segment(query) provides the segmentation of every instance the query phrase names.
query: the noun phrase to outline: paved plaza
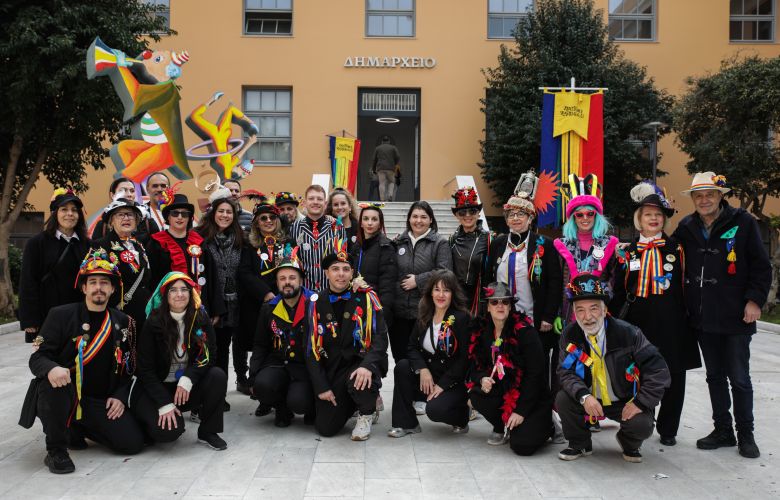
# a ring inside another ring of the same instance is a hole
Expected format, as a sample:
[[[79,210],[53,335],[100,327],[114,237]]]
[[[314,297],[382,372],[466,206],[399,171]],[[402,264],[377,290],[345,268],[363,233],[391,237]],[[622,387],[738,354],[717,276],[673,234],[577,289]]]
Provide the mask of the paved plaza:
[[[739,457],[735,447],[708,452],[695,449],[695,440],[711,431],[710,410],[703,369],[689,372],[685,409],[677,447],[663,447],[655,434],[643,447],[644,464],[630,464],[623,461],[614,438],[615,423],[608,423],[600,434],[595,435],[593,456],[568,463],[559,460],[556,453],[565,446],[549,444],[533,457],[516,457],[507,446],[496,448],[485,444],[490,428],[482,417],[473,423],[467,435],[452,435],[447,427],[422,419],[423,433],[398,439],[387,438],[392,400],[392,377],[386,379],[382,392],[387,407],[368,442],[350,442],[348,429],[333,438],[320,438],[297,417],[289,429],[275,429],[272,417],[254,417],[255,402],[231,389],[227,397],[233,408],[225,417],[227,450],[219,453],[197,443],[193,423],[177,443],[152,447],[133,457],[114,455],[96,444],[84,451],[70,452],[78,470],[66,476],[51,475],[43,464],[44,439],[39,422],[29,431],[16,424],[30,375],[27,363],[30,346],[22,343],[20,334],[0,335],[0,498],[150,498],[181,499],[212,498],[312,499],[328,497],[377,499],[442,498],[522,499],[527,498],[708,498],[780,498],[780,434],[777,423],[780,416],[780,335],[759,332],[752,344],[752,373],[755,392],[756,437],[763,455],[755,461]]]

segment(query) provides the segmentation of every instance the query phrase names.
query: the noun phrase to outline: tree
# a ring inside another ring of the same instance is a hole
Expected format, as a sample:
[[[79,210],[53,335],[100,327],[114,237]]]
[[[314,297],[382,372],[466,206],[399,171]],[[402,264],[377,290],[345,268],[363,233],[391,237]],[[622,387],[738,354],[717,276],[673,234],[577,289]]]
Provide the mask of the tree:
[[[687,79],[687,90],[674,107],[673,127],[677,135],[676,143],[690,158],[686,165],[688,172],[712,171],[726,176],[731,191],[728,195],[738,200],[740,206],[755,216],[769,232],[773,259],[773,283],[768,305],[773,307],[778,287],[778,270],[780,266],[780,246],[778,242],[778,219],[764,212],[767,198],[780,196],[780,150],[776,139],[780,126],[780,107],[776,106],[780,98],[780,57],[765,60],[755,56],[743,58],[737,56],[722,62],[718,73]]]
[[[532,167],[539,172],[540,161],[542,92],[537,88],[547,86],[568,86],[571,78],[576,77],[577,87],[608,87],[604,102],[605,174],[605,210],[615,223],[624,224],[631,222],[629,190],[640,179],[651,177],[653,163],[636,144],[649,140],[650,132],[642,126],[651,121],[670,122],[672,99],[665,91],[656,88],[653,79],[648,77],[644,68],[625,58],[615,43],[609,40],[602,10],[595,10],[592,0],[538,0],[532,11],[518,23],[515,32],[515,45],[510,48],[502,44],[497,67],[484,70],[488,83],[487,97],[482,102],[486,120],[486,138],[481,144],[483,161],[480,165],[483,178],[502,202],[509,197],[520,175]]]
[[[157,8],[139,0],[10,0],[0,4],[0,59],[4,62],[0,75],[0,107],[4,114],[0,127],[0,313],[11,316],[14,307],[9,270],[9,241],[12,227],[27,204],[28,195],[40,177],[44,176],[55,186],[68,186],[81,193],[88,187],[84,180],[87,168],[101,169],[108,152],[104,145],[117,141],[123,109],[117,96],[104,80],[87,80],[85,69],[87,48],[98,35],[112,47],[117,47],[130,54],[138,54],[147,48],[150,39],[159,41],[159,34],[172,32],[166,28],[164,19],[153,14]],[[153,33],[142,38],[141,33]]]

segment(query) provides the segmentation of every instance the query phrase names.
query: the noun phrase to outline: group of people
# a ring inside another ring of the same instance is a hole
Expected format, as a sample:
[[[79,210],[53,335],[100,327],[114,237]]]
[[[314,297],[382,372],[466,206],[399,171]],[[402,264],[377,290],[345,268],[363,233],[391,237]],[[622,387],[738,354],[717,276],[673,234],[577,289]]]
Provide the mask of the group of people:
[[[755,218],[727,203],[725,179],[709,172],[696,174],[689,192],[696,209],[669,235],[669,219],[676,213],[661,189],[646,180],[631,190],[637,239],[620,244],[604,214],[597,178],[570,178],[562,237],[551,239],[535,231],[534,177],[502,206],[508,233],[496,235],[483,228],[481,203],[473,187],[456,191],[452,210],[460,225],[449,238],[439,234],[433,210],[425,200],[411,204],[404,232],[391,240],[385,232],[382,204],[357,204],[348,190],[309,185],[302,199],[287,191],[269,197],[230,181],[213,191],[196,227],[194,205],[160,172],[148,178],[149,205],[138,205],[121,181],[112,186],[112,199],[89,240],[81,201],[71,190],[55,190],[44,232],[30,240],[24,252],[20,299],[20,323],[34,351],[29,362],[33,375],[19,423],[29,428],[39,416],[46,436],[46,465],[57,474],[76,470],[67,450],[87,447],[86,438],[130,455],[153,443],[176,440],[184,431],[183,411],[199,423],[198,440],[218,450],[228,447],[222,436],[231,350],[237,390],[258,401],[257,417],[273,414],[275,426],[287,428],[298,414],[322,436],[334,436],[354,419],[351,440],[366,441],[385,406],[379,391],[389,370],[388,346],[395,362],[390,438],[421,432],[419,415],[450,426],[453,433],[464,434],[479,413],[492,425],[489,445],[508,444],[515,453],[530,456],[549,441],[569,444],[557,456],[566,461],[592,454],[592,435],[605,417],[620,422],[617,440],[626,462],[641,462],[641,446],[656,426],[662,444],[674,447],[682,413],[687,370],[700,366],[699,346],[704,357],[715,430],[696,442],[701,450],[738,445],[741,456],[760,456],[753,435],[752,389],[749,372],[749,344],[770,286],[771,268]],[[251,214],[238,204],[243,195],[254,202]]]

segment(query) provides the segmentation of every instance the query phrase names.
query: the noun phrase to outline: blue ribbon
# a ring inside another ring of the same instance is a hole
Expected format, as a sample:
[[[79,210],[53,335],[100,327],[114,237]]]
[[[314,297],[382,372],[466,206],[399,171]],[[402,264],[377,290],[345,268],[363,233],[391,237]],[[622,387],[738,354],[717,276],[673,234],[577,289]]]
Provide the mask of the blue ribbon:
[[[351,299],[351,292],[346,292],[346,293],[339,295],[330,294],[329,297],[330,303],[334,303],[340,300],[347,300]]]
[[[577,376],[584,380],[585,376],[585,366],[579,359],[582,354],[582,350],[577,349],[573,352],[569,353],[567,357],[563,360],[562,367],[565,369],[570,369],[572,365],[576,362],[575,368],[575,372]]]
[[[661,276],[658,276],[654,277],[654,280],[661,284],[662,284],[666,281],[671,281],[673,276],[670,272],[666,274]]]

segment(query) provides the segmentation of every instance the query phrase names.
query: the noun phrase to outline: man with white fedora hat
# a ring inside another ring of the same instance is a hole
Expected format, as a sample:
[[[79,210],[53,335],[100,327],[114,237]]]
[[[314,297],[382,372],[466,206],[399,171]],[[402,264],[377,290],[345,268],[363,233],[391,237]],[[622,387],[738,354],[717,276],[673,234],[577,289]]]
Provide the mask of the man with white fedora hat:
[[[750,342],[768,295],[771,279],[771,267],[756,219],[742,208],[734,208],[723,198],[730,190],[726,185],[726,177],[712,172],[695,173],[690,189],[682,192],[691,195],[696,211],[682,219],[674,235],[684,248],[685,260],[686,303],[692,328],[696,330],[706,367],[707,379],[713,413],[714,431],[696,442],[699,449],[711,449],[738,445],[740,455],[756,459],[760,454],[753,436],[753,391],[749,372]],[[732,398],[737,434],[735,439],[730,411]]]

